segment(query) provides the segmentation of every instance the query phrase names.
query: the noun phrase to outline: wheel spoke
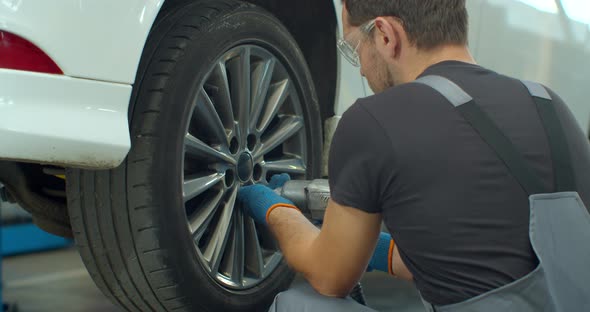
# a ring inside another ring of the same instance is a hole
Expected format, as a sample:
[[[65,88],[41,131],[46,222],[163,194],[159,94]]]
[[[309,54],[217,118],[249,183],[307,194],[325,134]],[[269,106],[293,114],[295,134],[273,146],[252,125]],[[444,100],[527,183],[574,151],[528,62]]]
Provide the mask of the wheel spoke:
[[[202,177],[196,177],[190,176],[186,177],[183,186],[183,199],[185,203],[192,199],[201,194],[215,185],[219,182],[225,177],[225,173],[217,173]]]
[[[198,96],[196,108],[193,113],[193,118],[196,119],[197,125],[202,124],[206,127],[206,131],[211,135],[215,142],[222,144],[222,146],[227,147],[228,145],[226,129],[221,120],[211,99],[204,89],[202,87]]]
[[[244,240],[244,218],[242,213],[239,209],[234,212],[234,218],[232,222],[232,234],[229,248],[227,248],[228,254],[225,255],[227,270],[230,275],[231,280],[238,285],[242,286],[244,275],[244,263],[245,259]]]
[[[252,131],[254,130],[260,117],[269,89],[275,65],[275,59],[272,58],[264,62],[257,63],[253,71],[252,78],[252,97],[251,104],[252,102],[250,125]]]
[[[262,167],[265,173],[266,172],[270,171],[280,173],[303,174],[302,175],[306,173],[306,168],[304,162],[299,158],[293,158],[289,159],[285,159],[274,161],[269,161],[262,163]]]
[[[203,255],[206,260],[208,260],[212,272],[218,272],[225,248],[231,229],[232,217],[237,194],[237,187],[231,191],[230,197],[227,202],[223,206],[223,210],[209,242]]]
[[[226,153],[216,150],[192,135],[187,133],[184,141],[185,147],[185,151],[189,154],[195,156],[199,156],[212,158],[229,164],[236,165],[236,160]]]
[[[242,146],[244,146],[250,125],[249,126],[251,103],[250,104],[251,96],[251,79],[250,48],[247,47],[242,48],[238,57],[228,62],[231,82],[231,91],[233,107],[233,110],[238,112],[239,132]]]
[[[219,113],[226,128],[232,129],[234,125],[235,118],[232,105],[232,101],[230,91],[230,87],[227,75],[227,70],[224,62],[221,61],[214,67],[212,75],[213,77],[212,81],[217,89],[216,105]]]
[[[254,158],[258,159],[274,149],[278,146],[283,143],[294,135],[304,127],[303,118],[296,116],[283,117],[278,127],[274,131],[268,138],[263,141],[261,146],[255,153]]]
[[[290,93],[290,83],[288,79],[270,85],[269,91],[270,95],[264,113],[260,119],[258,126],[258,130],[262,133],[266,130],[277,113],[283,104]]]
[[[262,252],[255,224],[252,218],[244,218],[245,230],[245,246],[246,250],[245,257],[245,267],[249,272],[253,273],[256,278],[263,278],[264,264]]]
[[[225,193],[222,189],[204,203],[203,203],[199,210],[192,214],[189,220],[189,225],[195,241],[198,241],[207,228],[219,206],[221,200]]]

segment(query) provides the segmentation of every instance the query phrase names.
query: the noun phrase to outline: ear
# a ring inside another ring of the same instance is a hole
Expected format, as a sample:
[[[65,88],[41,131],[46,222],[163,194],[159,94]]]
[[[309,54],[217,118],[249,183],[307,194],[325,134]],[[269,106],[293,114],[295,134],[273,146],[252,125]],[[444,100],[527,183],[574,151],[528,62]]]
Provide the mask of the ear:
[[[375,21],[375,37],[377,48],[384,58],[392,61],[397,60],[401,57],[402,49],[408,45],[407,36],[404,28],[399,19],[392,17],[378,17]]]

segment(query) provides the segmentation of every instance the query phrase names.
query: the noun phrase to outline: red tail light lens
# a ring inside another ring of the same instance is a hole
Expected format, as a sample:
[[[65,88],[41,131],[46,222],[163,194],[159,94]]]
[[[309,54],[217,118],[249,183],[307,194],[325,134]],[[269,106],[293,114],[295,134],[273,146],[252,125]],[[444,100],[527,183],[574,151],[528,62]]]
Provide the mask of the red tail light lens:
[[[16,35],[4,31],[0,31],[0,68],[37,72],[53,74],[64,74],[54,61],[35,45],[28,41]]]

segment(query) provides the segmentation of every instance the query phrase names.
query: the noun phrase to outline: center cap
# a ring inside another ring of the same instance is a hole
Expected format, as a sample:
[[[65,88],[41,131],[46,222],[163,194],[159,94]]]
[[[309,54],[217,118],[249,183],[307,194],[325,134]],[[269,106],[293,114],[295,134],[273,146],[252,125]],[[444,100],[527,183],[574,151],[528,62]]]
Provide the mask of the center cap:
[[[237,168],[238,174],[240,181],[244,182],[248,181],[251,177],[253,172],[253,162],[252,157],[249,153],[245,152],[240,155],[240,156],[238,160],[238,164]]]

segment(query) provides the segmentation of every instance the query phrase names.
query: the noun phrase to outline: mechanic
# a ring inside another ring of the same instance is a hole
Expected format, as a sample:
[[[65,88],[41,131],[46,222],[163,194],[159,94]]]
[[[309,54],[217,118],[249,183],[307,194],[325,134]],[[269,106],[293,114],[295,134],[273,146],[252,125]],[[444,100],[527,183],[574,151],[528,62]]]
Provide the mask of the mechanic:
[[[271,311],[374,311],[345,298],[368,268],[386,271],[400,278],[413,281],[429,311],[555,311],[558,304],[583,310],[589,307],[588,241],[590,224],[587,209],[590,199],[590,144],[564,103],[554,92],[537,84],[527,84],[477,65],[467,48],[468,18],[464,0],[343,0],[343,38],[339,43],[340,51],[354,65],[358,65],[376,94],[358,101],[343,115],[332,142],[329,164],[331,198],[320,230],[304,217],[290,201],[275,194],[272,189],[284,182],[285,176],[273,177],[270,186],[254,185],[240,189],[239,200],[255,221],[268,225],[274,234],[289,265],[304,276],[310,284],[277,295]],[[499,131],[489,135],[479,121],[470,120],[468,108],[476,107],[490,119]],[[561,131],[542,118],[538,103],[549,104],[554,109]],[[541,211],[547,201],[559,197],[560,211],[551,215]],[[382,220],[392,235],[380,233]],[[542,223],[546,222],[557,222],[549,232]],[[553,250],[559,257],[542,256]],[[567,289],[565,293],[555,294],[555,289]],[[537,194],[576,191],[543,196]],[[561,240],[564,232],[574,236]]]

